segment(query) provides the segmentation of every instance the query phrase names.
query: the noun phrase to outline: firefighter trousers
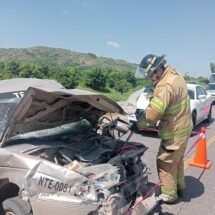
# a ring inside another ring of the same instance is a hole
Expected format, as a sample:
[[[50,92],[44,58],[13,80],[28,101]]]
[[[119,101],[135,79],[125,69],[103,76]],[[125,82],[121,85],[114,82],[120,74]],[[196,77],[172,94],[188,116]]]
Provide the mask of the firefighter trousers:
[[[183,137],[178,138],[173,140],[172,139],[168,140],[161,140],[161,142],[159,150],[157,157],[157,166],[158,174],[161,184],[161,193],[167,195],[171,198],[173,198],[177,197],[177,190],[183,190],[185,189],[184,168],[184,163],[183,158],[184,154],[190,134],[189,136]]]

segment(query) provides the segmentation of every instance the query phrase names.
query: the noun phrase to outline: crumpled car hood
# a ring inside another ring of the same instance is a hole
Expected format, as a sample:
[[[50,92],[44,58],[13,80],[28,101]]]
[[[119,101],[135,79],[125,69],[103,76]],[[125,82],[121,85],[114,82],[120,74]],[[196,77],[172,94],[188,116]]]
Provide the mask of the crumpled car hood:
[[[28,132],[51,128],[64,124],[74,122],[80,120],[84,118],[88,120],[92,123],[97,123],[98,119],[104,114],[108,112],[125,114],[121,106],[109,98],[95,93],[74,89],[70,90],[66,89],[50,89],[39,87],[35,88],[33,87],[29,87],[24,96],[17,106],[14,111],[9,118],[2,136],[1,141],[1,147],[7,139],[18,134],[22,134]]]

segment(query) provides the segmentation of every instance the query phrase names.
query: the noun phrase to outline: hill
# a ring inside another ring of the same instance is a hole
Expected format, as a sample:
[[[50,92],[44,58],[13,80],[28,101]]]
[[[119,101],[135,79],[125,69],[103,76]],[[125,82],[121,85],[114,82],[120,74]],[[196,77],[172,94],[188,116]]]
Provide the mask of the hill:
[[[55,48],[40,46],[28,48],[12,48],[6,49],[0,48],[0,62],[4,62],[6,63],[11,61],[15,61],[20,63],[24,63],[44,64],[56,66],[65,66],[74,67],[72,66],[88,67],[100,65],[104,67],[108,67],[117,69],[122,70],[136,70],[136,65],[128,62],[124,60],[115,59],[104,57],[98,57],[92,53],[83,53],[75,52],[70,50],[59,48]]]
[[[137,65],[123,60],[115,59],[104,57],[99,57],[92,53],[81,53],[72,51],[67,49],[46,47],[42,46],[35,46],[37,47],[25,48],[12,48],[6,49],[0,48],[0,80],[15,78],[28,78],[51,79],[57,80],[59,82],[67,88],[77,88],[97,91],[109,96],[115,100],[126,100],[125,98],[135,91],[145,86],[149,86],[151,83],[146,80],[137,80],[134,75]],[[205,86],[209,82],[207,78],[201,77],[192,77],[185,74],[185,80],[190,81],[194,81]]]

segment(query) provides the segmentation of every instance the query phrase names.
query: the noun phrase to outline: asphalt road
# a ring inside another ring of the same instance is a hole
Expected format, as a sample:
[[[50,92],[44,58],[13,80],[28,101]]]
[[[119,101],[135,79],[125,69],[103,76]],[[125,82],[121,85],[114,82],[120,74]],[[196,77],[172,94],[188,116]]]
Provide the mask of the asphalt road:
[[[189,161],[192,159],[196,152],[196,144],[191,151],[190,148],[199,138],[199,133],[191,136],[187,147],[187,151],[185,154],[189,152],[184,159],[185,161],[185,178],[187,187],[184,194],[184,198],[179,198],[177,202],[173,205],[161,204],[155,209],[153,214],[176,215],[188,215],[192,214],[199,215],[210,215],[215,214],[215,106],[213,106],[212,119],[210,123],[201,123],[196,130],[200,131],[201,127],[206,127],[207,159],[211,161],[212,165],[209,169],[206,170],[201,168],[195,167],[189,165]],[[149,168],[150,170],[149,181],[156,184],[158,181],[156,166],[156,155],[158,151],[160,141],[156,133],[152,132],[144,131],[145,132],[135,133],[131,138],[131,140],[141,142],[149,148],[144,154],[143,159]]]

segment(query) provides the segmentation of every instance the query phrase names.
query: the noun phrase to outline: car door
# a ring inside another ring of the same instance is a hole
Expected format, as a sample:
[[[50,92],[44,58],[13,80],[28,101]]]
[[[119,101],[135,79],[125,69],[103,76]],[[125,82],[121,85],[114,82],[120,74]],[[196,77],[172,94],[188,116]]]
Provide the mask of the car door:
[[[200,87],[201,91],[201,95],[204,95],[205,97],[205,99],[203,99],[204,104],[202,105],[204,105],[203,110],[203,117],[204,119],[208,118],[208,116],[211,106],[211,96],[207,94],[207,91],[202,87]]]
[[[205,90],[200,86],[196,86],[196,96],[198,104],[198,107],[199,113],[197,113],[198,117],[197,121],[201,121],[206,118],[205,117],[205,116],[207,112],[208,107],[207,102],[207,94]]]

